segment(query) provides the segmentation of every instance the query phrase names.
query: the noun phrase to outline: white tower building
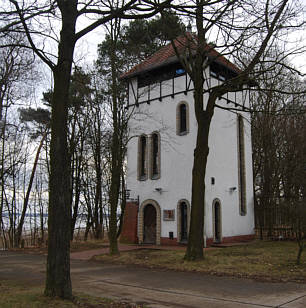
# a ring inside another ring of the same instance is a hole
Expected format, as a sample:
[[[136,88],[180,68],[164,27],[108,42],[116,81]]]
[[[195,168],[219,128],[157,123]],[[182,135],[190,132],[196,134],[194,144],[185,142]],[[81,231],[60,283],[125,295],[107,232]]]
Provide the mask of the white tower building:
[[[130,200],[135,200],[127,203],[122,238],[133,242],[161,244],[187,243],[190,218],[193,157],[197,131],[197,123],[195,118],[193,92],[193,83],[184,70],[175,54],[173,47],[169,44],[122,76],[128,82],[128,108],[134,108],[134,115],[129,124],[131,139],[128,145],[127,158],[127,187],[130,192]],[[254,229],[253,183],[250,115],[246,112],[232,112],[216,107],[211,125],[209,141],[209,152],[206,175],[206,182],[204,235],[207,243],[246,240],[254,237]],[[236,75],[239,69],[213,49],[208,52],[212,63],[205,70],[205,88],[207,89]],[[220,98],[217,104],[223,107],[249,107],[249,92],[244,90],[239,92],[234,92]],[[181,53],[185,47],[184,38],[175,41]]]

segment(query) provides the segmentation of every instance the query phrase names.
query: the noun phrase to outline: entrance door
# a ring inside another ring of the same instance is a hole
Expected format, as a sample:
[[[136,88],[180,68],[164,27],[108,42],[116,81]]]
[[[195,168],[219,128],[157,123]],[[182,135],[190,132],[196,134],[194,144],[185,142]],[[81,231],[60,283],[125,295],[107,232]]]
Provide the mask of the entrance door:
[[[151,204],[149,204],[145,206],[144,211],[144,243],[149,244],[156,244],[156,211],[155,207]]]
[[[219,202],[218,201],[214,203],[214,236],[215,234],[214,240],[216,243],[220,243],[221,241],[221,207]]]
[[[180,205],[181,223],[181,242],[187,242],[188,238],[188,234],[187,219],[187,204],[184,202],[183,201]]]

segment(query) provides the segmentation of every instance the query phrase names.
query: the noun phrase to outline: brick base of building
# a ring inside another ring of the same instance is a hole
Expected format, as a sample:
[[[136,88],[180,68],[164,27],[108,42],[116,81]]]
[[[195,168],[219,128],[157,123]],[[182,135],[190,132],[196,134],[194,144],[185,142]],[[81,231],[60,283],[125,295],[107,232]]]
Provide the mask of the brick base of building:
[[[138,210],[138,204],[133,202],[127,202],[124,215],[123,222],[123,226],[120,238],[120,242],[127,243],[138,244],[137,228]],[[228,237],[223,237],[221,244],[228,243],[242,242],[254,240],[255,238],[255,233],[250,235],[243,235]],[[187,245],[177,242],[177,238],[171,239],[167,237],[161,237],[160,240],[161,245],[172,246]],[[213,238],[208,238],[206,241],[206,246],[211,246],[213,243]]]
[[[231,243],[246,242],[251,241],[255,239],[255,234],[250,234],[248,235],[241,235],[229,237],[223,237],[221,243],[219,244]],[[214,242],[213,238],[208,238],[206,241],[206,246],[210,246],[215,243]]]
[[[123,221],[123,225],[120,237],[120,242],[125,243],[138,244],[137,227],[138,207],[138,203],[128,202],[126,204]]]
[[[224,237],[223,236],[222,241],[220,244],[230,243],[245,242],[251,241],[255,239],[255,234],[250,234],[252,235],[243,235],[228,237]],[[186,247],[187,243],[181,243],[177,242],[177,238],[175,238],[171,239],[166,237],[161,237],[161,245],[172,246],[182,245]],[[208,238],[206,241],[206,246],[210,246],[213,244],[214,244],[213,238]]]
[[[161,237],[161,245],[170,246],[175,246],[180,244],[177,242],[177,238],[169,239],[171,238],[165,237]]]

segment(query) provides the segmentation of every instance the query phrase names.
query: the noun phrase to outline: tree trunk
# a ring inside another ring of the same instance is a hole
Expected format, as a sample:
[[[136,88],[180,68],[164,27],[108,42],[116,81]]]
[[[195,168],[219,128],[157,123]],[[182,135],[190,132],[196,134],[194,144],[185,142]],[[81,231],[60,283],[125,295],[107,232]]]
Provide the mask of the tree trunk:
[[[57,1],[62,14],[62,26],[58,54],[58,61],[56,66],[53,70],[54,80],[54,91],[52,99],[51,139],[50,152],[50,166],[49,195],[48,226],[48,242],[47,275],[46,280],[45,295],[54,297],[55,296],[70,299],[72,296],[72,291],[70,273],[70,243],[71,219],[69,171],[70,164],[69,159],[67,141],[67,127],[68,99],[72,62],[75,43],[75,24],[77,16],[77,0],[71,0],[69,1]]]
[[[194,151],[194,161],[192,173],[192,193],[191,204],[192,202],[191,213],[190,226],[187,250],[185,257],[186,260],[196,260],[203,259],[203,248],[204,238],[203,236],[204,226],[205,188],[205,168],[207,160],[208,152],[208,147],[202,146],[197,145]],[[198,131],[198,135],[197,140],[201,140],[202,133]],[[197,167],[201,166],[201,168]]]
[[[2,217],[3,213],[4,199],[4,160],[5,154],[4,156],[5,146],[5,126],[4,124],[2,130],[1,128],[1,133],[0,138],[2,139],[1,154],[1,168],[0,175],[1,187],[1,191],[0,210],[0,229],[2,229],[4,230],[3,225]],[[3,237],[4,235],[4,231],[3,232]]]
[[[84,241],[87,241],[89,232],[92,224],[90,218],[89,213],[88,213],[86,225],[84,236]]]
[[[192,173],[192,179],[191,216],[187,250],[185,255],[185,259],[190,261],[193,260],[201,260],[204,256],[203,252],[204,236],[204,227],[205,205],[205,178],[207,161],[209,150],[208,142],[209,134],[209,129],[212,116],[205,112],[202,119],[198,123],[197,140],[196,147],[194,151],[194,161]],[[202,91],[197,94],[201,95],[203,100],[203,93]],[[198,98],[195,93],[195,105]]]
[[[110,51],[111,66],[112,82],[112,106],[113,128],[113,133],[111,147],[111,181],[109,197],[110,207],[109,233],[110,251],[110,255],[119,254],[117,236],[117,211],[120,189],[120,181],[122,169],[122,163],[121,150],[122,143],[120,139],[120,120],[118,119],[119,111],[119,105],[117,72],[116,43],[117,45],[118,33],[116,27],[113,25],[111,25],[112,29],[112,43]]]
[[[299,241],[298,245],[299,243],[299,248],[297,258],[296,264],[299,265],[300,265],[301,256],[304,248],[304,244],[302,242],[300,243]]]
[[[81,166],[81,162],[78,161],[78,159],[75,160],[77,160],[76,167],[76,171],[75,190],[75,194],[73,210],[72,218],[71,223],[71,241],[73,240],[74,236],[74,232],[77,219],[79,210],[79,206],[81,190],[81,181],[80,176],[81,178],[81,172],[80,170]],[[74,170],[70,171],[73,172],[73,171]]]
[[[194,84],[194,101],[195,115],[198,127],[196,145],[194,152],[194,159],[192,173],[192,185],[191,208],[190,226],[187,250],[185,256],[185,260],[199,260],[203,259],[204,229],[205,203],[205,178],[207,161],[209,150],[208,142],[210,123],[213,115],[213,111],[215,100],[215,95],[210,95],[207,105],[206,110],[204,110],[204,99],[203,95],[204,85],[204,79],[203,64],[206,60],[206,56],[204,52],[205,43],[205,35],[203,27],[203,11],[204,1],[202,0],[197,1],[196,18],[196,23],[198,34],[196,53],[192,67],[191,77]]]
[[[123,225],[123,221],[126,205],[126,192],[125,185],[124,172],[122,169],[121,174],[121,190],[122,194],[121,207],[121,211],[120,216],[119,225],[117,233],[117,239],[119,238],[122,231]]]
[[[101,140],[101,132],[100,119],[97,119],[98,123],[95,142],[94,149],[94,157],[96,177],[96,184],[94,206],[94,224],[95,230],[94,234],[96,239],[99,239],[103,237],[103,212],[102,207],[103,209],[102,200],[102,172],[101,165],[102,167],[101,157],[101,146],[102,148]]]
[[[111,181],[110,192],[109,196],[110,202],[110,210],[109,231],[110,255],[119,254],[117,238],[117,211],[119,195],[120,187],[121,162],[119,155],[120,150],[119,146],[118,133],[117,121],[115,121],[113,136],[112,141],[112,152]],[[117,107],[115,107],[113,112],[117,112]]]

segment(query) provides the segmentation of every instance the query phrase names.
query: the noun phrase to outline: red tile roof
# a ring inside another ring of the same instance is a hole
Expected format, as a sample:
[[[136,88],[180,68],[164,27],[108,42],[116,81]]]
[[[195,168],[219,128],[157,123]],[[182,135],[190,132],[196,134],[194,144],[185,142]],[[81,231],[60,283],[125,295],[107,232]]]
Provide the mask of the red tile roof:
[[[163,47],[139,64],[135,66],[127,72],[120,76],[121,79],[125,79],[133,77],[143,72],[172,63],[179,61],[176,54],[174,48],[170,42],[169,44]],[[188,52],[195,53],[196,45],[196,36],[190,33],[186,33],[185,35],[181,36],[174,40],[175,45],[179,54],[183,54],[184,52]],[[209,57],[215,60],[214,61],[223,65],[235,72],[239,73],[240,69],[215,50],[211,45],[207,44],[205,47]]]

